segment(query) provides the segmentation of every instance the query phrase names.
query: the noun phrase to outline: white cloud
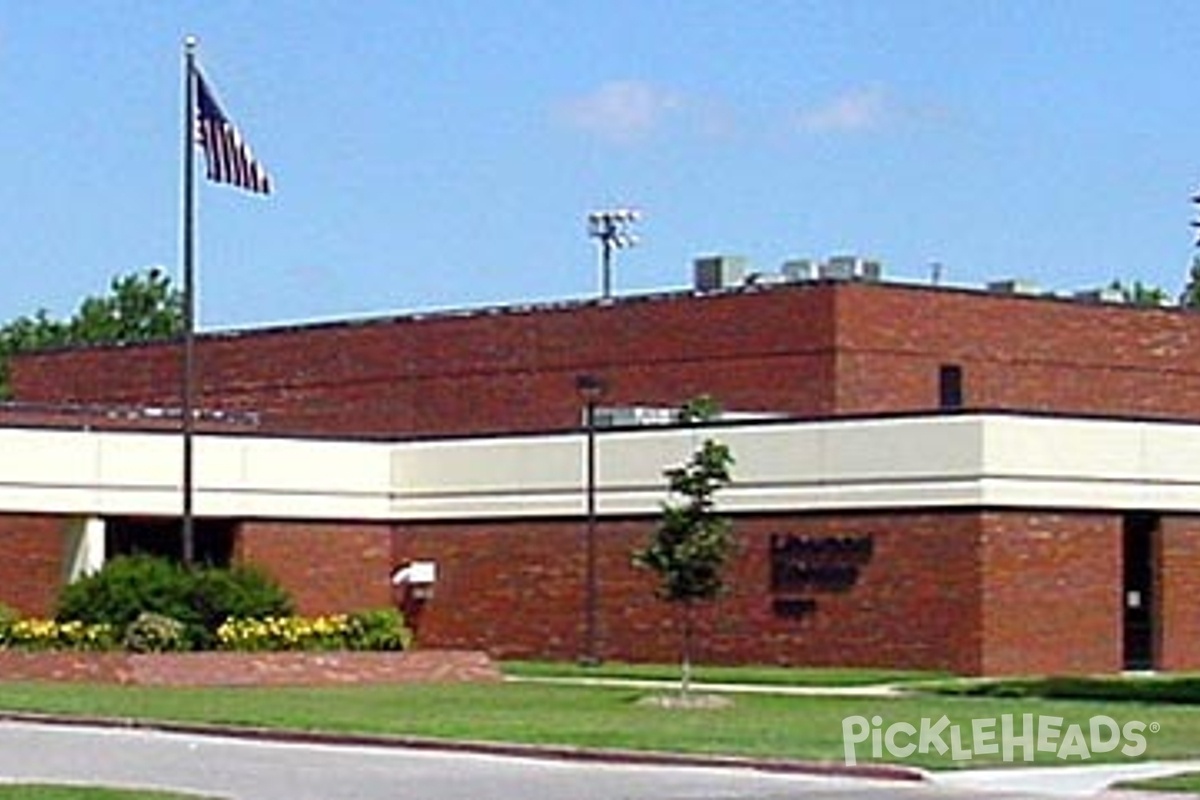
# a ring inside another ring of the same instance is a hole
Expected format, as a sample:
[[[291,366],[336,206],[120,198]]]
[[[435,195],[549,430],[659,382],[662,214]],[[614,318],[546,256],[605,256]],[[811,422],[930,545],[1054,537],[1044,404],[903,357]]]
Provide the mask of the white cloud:
[[[895,116],[895,110],[883,90],[877,86],[848,92],[823,105],[801,110],[795,117],[795,123],[798,130],[817,133],[832,132],[853,132],[873,130],[882,126]]]
[[[625,80],[604,83],[589,93],[562,103],[558,109],[558,116],[569,126],[618,144],[629,144],[646,138],[661,128],[672,115],[682,110],[684,103],[680,95],[670,90],[645,81]]]

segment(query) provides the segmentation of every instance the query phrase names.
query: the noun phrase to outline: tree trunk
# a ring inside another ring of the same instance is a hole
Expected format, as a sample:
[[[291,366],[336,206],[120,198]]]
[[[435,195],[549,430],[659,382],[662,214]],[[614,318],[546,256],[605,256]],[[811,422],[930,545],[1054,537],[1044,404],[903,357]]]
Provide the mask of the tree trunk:
[[[693,636],[692,615],[692,605],[691,601],[684,601],[683,607],[682,643],[681,654],[681,696],[686,700],[690,695],[692,676],[692,640]]]

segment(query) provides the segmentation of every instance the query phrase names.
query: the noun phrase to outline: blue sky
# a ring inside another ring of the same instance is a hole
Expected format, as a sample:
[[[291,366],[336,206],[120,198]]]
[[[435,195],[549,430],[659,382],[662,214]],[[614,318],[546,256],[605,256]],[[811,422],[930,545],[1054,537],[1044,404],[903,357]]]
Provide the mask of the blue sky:
[[[920,281],[940,261],[945,282],[968,285],[1019,276],[1064,293],[1124,278],[1179,291],[1194,250],[1189,197],[1200,185],[1200,6],[1193,2],[846,0],[807,2],[693,0],[542,1],[171,2],[167,0],[8,2],[0,12],[0,198],[0,320],[43,307],[62,315],[118,274],[160,264],[177,276],[181,161],[181,42],[188,32],[200,38],[199,60],[225,107],[276,180],[276,195],[263,199],[211,184],[199,187],[201,325],[207,328],[588,296],[597,292],[597,256],[584,222],[588,210],[622,204],[642,209],[641,245],[618,255],[615,284],[619,294],[686,286],[697,254],[745,255],[756,270],[773,271],[787,258],[849,252],[880,258],[891,277]]]

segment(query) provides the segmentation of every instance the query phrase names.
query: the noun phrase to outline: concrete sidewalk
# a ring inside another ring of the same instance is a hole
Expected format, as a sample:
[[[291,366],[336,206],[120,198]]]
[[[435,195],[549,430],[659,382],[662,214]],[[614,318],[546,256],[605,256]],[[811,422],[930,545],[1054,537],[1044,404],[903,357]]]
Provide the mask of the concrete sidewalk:
[[[1175,762],[1151,761],[1089,766],[1026,767],[930,772],[929,779],[935,785],[960,790],[976,790],[982,792],[1037,792],[1042,794],[1081,797],[1103,797],[1120,798],[1151,797],[1162,800],[1174,797],[1186,797],[1194,799],[1197,795],[1178,795],[1159,792],[1149,793],[1107,790],[1113,783],[1125,780],[1156,777],[1200,770],[1200,760]]]
[[[691,690],[699,693],[765,694],[771,695],[816,696],[871,697],[891,698],[903,696],[906,692],[903,684],[888,684],[841,686],[796,686],[781,684],[748,684],[692,682]],[[505,682],[643,689],[648,690],[672,690],[678,688],[679,680],[636,679],[608,677],[595,677],[505,676]]]

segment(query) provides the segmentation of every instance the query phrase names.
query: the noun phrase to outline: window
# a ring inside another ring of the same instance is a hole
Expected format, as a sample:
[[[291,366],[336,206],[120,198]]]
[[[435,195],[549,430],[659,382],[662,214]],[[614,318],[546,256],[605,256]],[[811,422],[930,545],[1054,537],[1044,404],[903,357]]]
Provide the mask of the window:
[[[941,365],[939,372],[939,408],[944,409],[957,409],[963,407],[963,371],[961,366],[956,364]]]

